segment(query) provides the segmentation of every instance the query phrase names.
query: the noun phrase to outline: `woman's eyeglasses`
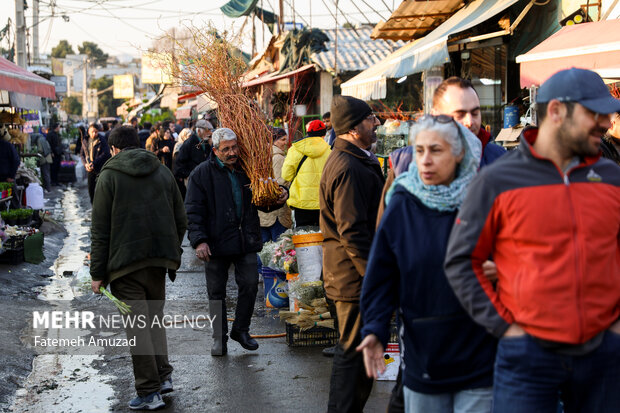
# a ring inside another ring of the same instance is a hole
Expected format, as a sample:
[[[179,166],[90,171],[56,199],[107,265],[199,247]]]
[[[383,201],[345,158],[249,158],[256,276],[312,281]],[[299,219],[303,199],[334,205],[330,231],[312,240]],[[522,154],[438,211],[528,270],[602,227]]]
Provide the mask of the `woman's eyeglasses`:
[[[416,121],[425,121],[430,119],[434,122],[442,124],[447,124],[451,123],[455,126],[459,138],[465,140],[465,138],[462,133],[460,128],[455,119],[451,116],[442,114],[438,115],[432,115],[428,114],[421,117]]]
[[[458,125],[456,125],[456,122],[452,116],[440,114],[441,115],[434,115],[426,114],[428,115],[424,115],[417,120],[419,121],[423,121],[431,119],[435,122],[443,124],[452,123],[454,123],[457,127],[458,129]]]

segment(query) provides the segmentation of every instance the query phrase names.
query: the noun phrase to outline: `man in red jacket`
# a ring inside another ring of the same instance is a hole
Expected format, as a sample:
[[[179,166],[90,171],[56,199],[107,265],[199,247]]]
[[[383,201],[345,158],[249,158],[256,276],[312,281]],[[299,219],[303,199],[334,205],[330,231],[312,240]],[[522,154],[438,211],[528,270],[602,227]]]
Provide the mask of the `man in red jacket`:
[[[447,277],[461,303],[474,319],[499,338],[494,377],[494,411],[503,413],[556,412],[559,397],[566,412],[617,412],[620,405],[620,179],[620,167],[600,156],[601,137],[610,126],[609,114],[620,110],[620,101],[612,97],[602,79],[594,72],[574,68],[557,73],[540,86],[537,102],[538,128],[528,128],[522,133],[520,148],[505,155],[501,161],[482,169],[471,185],[451,233],[445,265]],[[496,264],[498,280],[496,286],[484,276],[482,264],[491,254]]]

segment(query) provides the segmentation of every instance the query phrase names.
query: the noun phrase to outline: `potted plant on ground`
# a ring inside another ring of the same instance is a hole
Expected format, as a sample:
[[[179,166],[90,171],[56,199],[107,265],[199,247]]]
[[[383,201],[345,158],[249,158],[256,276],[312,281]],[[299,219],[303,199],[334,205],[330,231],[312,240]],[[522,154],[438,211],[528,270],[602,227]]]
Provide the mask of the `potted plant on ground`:
[[[17,212],[16,210],[10,210],[8,211],[2,211],[1,214],[2,218],[8,226],[9,225],[13,225],[11,226],[17,225],[17,221],[18,217]]]
[[[32,218],[33,210],[31,209],[20,209],[16,211],[18,216],[18,224],[21,225],[27,225],[31,222]]]

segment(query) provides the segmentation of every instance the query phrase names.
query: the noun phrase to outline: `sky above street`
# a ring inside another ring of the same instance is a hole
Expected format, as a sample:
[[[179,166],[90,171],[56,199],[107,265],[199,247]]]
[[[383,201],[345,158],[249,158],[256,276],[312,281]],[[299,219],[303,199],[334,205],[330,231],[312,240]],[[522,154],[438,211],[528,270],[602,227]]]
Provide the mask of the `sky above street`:
[[[237,34],[243,26],[243,49],[251,52],[251,20],[244,25],[245,17],[234,19],[226,18],[219,9],[228,0],[40,0],[39,46],[41,54],[49,54],[61,39],[67,39],[77,53],[77,45],[85,41],[95,42],[107,53],[115,56],[128,54],[137,57],[152,45],[153,38],[173,27],[181,27],[186,24],[202,27],[210,23],[220,30],[232,29]],[[284,0],[285,21],[292,22],[295,9],[295,22],[320,28],[330,28],[335,26],[334,16],[336,9],[334,0]],[[338,23],[376,23],[381,20],[386,20],[400,1],[386,0],[358,0],[354,2],[349,0],[339,0]],[[0,20],[0,29],[5,26],[8,18],[15,22],[15,0],[2,0],[3,5],[8,5],[8,13],[2,13]],[[267,44],[271,36],[267,28],[263,36],[263,25],[257,19],[257,51],[263,49],[263,38]],[[259,0],[257,6],[277,12],[278,0]],[[27,0],[26,23],[32,33],[32,0]],[[5,39],[0,46],[7,48]]]

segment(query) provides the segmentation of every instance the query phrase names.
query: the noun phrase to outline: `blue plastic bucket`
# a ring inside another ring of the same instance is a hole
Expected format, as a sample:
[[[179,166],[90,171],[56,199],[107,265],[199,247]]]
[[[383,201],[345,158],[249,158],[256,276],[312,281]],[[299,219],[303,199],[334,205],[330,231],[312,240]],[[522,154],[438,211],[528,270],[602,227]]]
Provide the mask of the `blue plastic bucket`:
[[[286,274],[284,272],[268,267],[263,267],[262,271],[265,293],[265,301],[266,307],[277,308],[284,308],[289,306],[288,285],[286,278]]]
[[[518,106],[514,105],[506,105],[504,108],[504,119],[503,128],[512,128],[520,123],[519,116],[519,110]]]

